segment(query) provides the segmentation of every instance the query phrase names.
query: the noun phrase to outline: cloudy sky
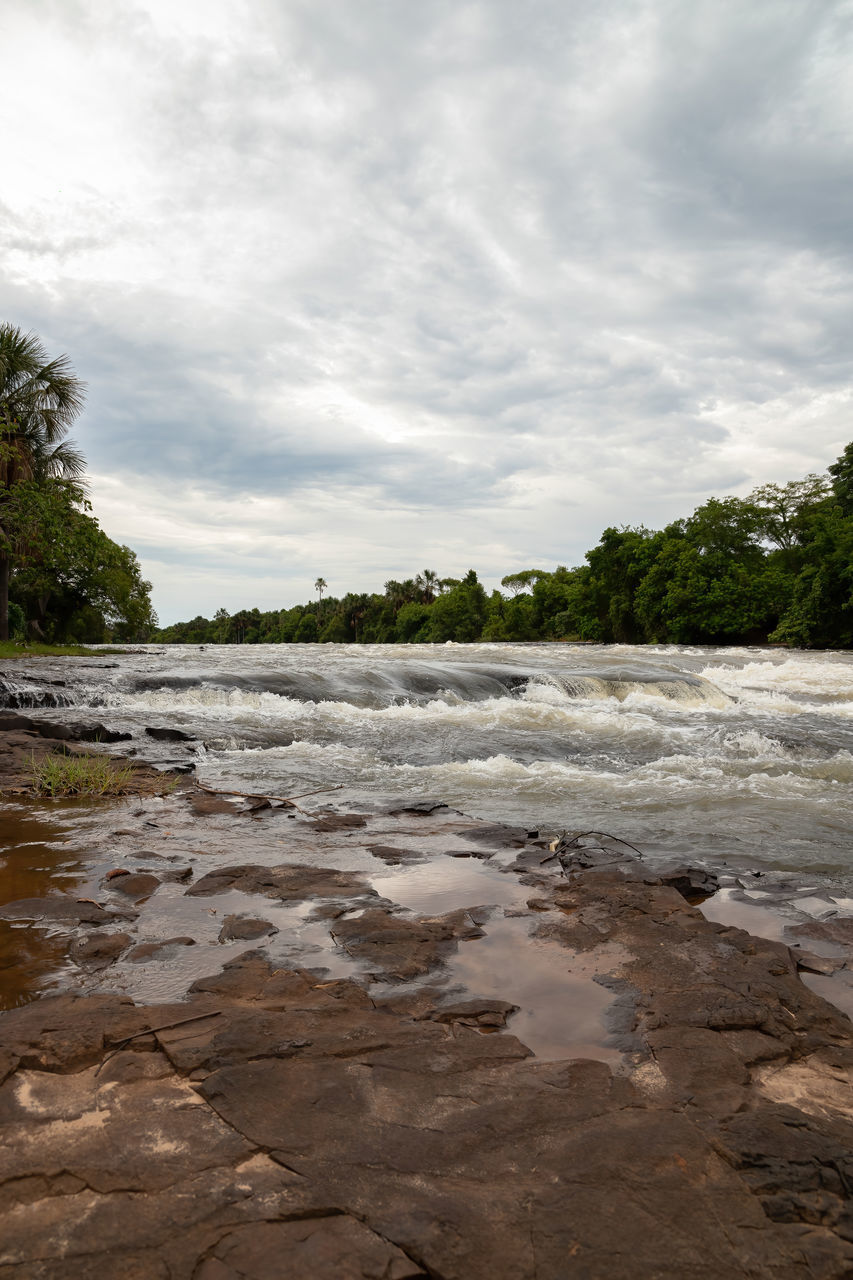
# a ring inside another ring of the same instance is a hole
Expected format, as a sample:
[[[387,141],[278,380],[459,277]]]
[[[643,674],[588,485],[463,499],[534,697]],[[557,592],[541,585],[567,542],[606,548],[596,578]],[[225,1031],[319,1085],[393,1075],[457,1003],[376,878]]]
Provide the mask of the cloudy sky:
[[[853,5],[842,0],[305,0],[0,0],[3,158],[0,182],[0,318],[37,330],[52,353],[67,352],[90,391],[75,434],[89,461],[94,508],[108,534],[139,552],[162,622],[246,606],[278,607],[310,598],[319,574],[334,593],[372,589],[428,566],[444,577],[475,567],[489,586],[518,568],[578,563],[608,523],[659,525],[716,496],[824,469],[853,437]]]

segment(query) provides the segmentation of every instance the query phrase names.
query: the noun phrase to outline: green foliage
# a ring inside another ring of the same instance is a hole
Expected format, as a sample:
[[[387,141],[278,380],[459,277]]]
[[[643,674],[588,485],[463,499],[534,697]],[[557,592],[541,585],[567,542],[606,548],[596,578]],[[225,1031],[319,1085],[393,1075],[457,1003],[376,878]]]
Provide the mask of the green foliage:
[[[82,455],[66,437],[70,425],[82,408],[84,384],[76,377],[66,356],[50,359],[36,336],[8,324],[0,324],[0,638],[7,636],[9,619],[15,632],[60,641],[146,640],[157,623],[150,604],[150,584],[143,581],[135,553],[110,541],[90,514],[81,483],[84,466]]]
[[[165,642],[272,642],[445,643],[565,640],[604,643],[778,643],[808,646],[853,647],[853,448],[852,444],[829,470],[832,483],[815,474],[783,485],[770,484],[757,488],[746,498],[709,498],[690,515],[657,532],[641,527],[608,527],[581,567],[521,570],[501,579],[505,592],[486,594],[473,569],[463,578],[441,578],[429,569],[402,580],[388,579],[382,592],[323,599],[318,578],[318,601],[276,612],[245,611],[231,618],[221,609],[212,623],[201,617],[167,629],[156,637]]]

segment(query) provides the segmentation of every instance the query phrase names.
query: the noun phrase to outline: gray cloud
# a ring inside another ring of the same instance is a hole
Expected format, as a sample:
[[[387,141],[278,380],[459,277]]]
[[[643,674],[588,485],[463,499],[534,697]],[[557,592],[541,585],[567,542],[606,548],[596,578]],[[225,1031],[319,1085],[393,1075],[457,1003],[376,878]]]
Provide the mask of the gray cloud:
[[[853,9],[845,1],[620,0],[597,10],[557,0],[346,4],[342,0],[259,2],[247,14],[230,0],[149,0],[107,9],[89,0],[39,0],[3,17],[3,35],[23,87],[38,64],[54,93],[16,128],[1,216],[0,285],[4,314],[69,353],[91,389],[78,434],[94,473],[123,487],[104,520],[112,536],[149,548],[164,581],[185,565],[242,566],[274,604],[300,598],[304,572],[283,575],[252,497],[279,534],[347,564],[355,588],[454,552],[496,577],[528,560],[577,562],[607,523],[671,520],[709,495],[823,468],[849,439],[850,383]],[[224,500],[244,540],[227,545],[213,523],[194,545],[185,512],[203,528],[205,493],[211,509]],[[202,574],[190,611],[215,608]],[[183,512],[170,530],[163,493]]]

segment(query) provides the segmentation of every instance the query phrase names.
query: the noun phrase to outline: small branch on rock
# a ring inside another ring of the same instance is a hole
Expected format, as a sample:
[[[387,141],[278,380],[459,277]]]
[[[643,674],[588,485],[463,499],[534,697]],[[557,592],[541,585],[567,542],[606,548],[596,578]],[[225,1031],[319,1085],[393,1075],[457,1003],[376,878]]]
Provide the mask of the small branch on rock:
[[[127,1037],[119,1043],[117,1047],[103,1059],[94,1074],[96,1078],[108,1061],[122,1051],[133,1040],[162,1031],[175,1028],[190,1023],[221,1015],[222,1009],[196,1015],[166,1024],[144,1029]]]

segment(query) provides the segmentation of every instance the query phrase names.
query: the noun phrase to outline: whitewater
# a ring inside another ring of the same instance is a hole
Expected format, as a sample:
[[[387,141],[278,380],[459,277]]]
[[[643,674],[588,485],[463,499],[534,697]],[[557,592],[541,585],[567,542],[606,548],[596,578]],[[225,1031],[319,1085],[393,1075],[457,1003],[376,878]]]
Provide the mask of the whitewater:
[[[127,655],[5,667],[0,693],[7,706],[38,707],[48,718],[94,718],[133,735],[133,743],[116,745],[160,765],[190,760],[204,784],[288,797],[329,786],[328,803],[351,809],[419,801],[443,802],[469,814],[550,832],[599,830],[629,841],[651,858],[684,858],[742,869],[797,873],[850,893],[853,878],[853,654],[748,648],[480,644],[429,646],[140,646]],[[148,738],[145,727],[171,727],[193,739],[181,748]]]

